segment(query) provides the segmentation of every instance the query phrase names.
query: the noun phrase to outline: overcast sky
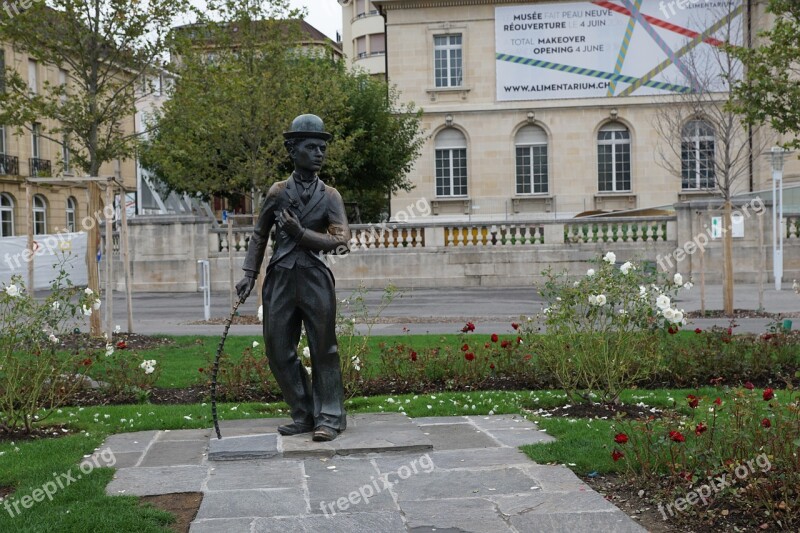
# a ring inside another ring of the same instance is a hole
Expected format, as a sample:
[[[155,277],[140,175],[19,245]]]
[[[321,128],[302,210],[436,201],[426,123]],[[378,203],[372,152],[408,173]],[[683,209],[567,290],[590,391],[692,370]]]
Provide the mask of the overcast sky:
[[[290,0],[290,4],[295,8],[305,7],[307,11],[306,21],[332,39],[336,41],[336,31],[341,33],[342,27],[342,9],[337,0]]]
[[[336,0],[289,0],[289,3],[292,8],[306,8],[306,21],[335,41],[337,31],[341,33],[342,27],[342,9]],[[192,4],[199,7],[205,6],[205,0],[191,0]],[[175,23],[182,24],[188,22],[179,20]]]

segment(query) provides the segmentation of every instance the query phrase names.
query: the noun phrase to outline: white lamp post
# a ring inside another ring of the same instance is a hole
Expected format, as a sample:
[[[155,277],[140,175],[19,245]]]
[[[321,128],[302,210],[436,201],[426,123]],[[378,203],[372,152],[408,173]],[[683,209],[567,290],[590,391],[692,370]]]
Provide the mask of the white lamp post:
[[[773,185],[772,193],[773,198],[773,266],[776,292],[781,290],[783,270],[783,232],[782,228],[783,214],[783,193],[782,180],[784,163],[785,149],[781,147],[776,146],[771,149],[770,154],[771,158]]]

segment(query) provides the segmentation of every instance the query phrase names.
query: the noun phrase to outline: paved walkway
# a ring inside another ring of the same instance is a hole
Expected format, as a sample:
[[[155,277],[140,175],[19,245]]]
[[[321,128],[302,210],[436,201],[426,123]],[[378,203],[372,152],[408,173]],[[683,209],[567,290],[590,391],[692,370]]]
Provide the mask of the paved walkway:
[[[413,334],[457,333],[467,319],[475,321],[481,333],[495,333],[511,332],[511,321],[540,312],[544,304],[533,286],[515,288],[408,289],[402,292],[382,314],[387,323],[379,323],[372,327],[372,335],[391,335],[405,333],[405,327]],[[220,335],[223,327],[218,324],[198,324],[203,318],[202,294],[198,293],[138,293],[133,297],[134,331],[141,334]],[[765,289],[762,299],[764,310],[774,313],[800,313],[800,295],[793,293],[788,282],[782,291],[776,291],[771,286]],[[758,285],[753,284],[737,284],[735,288],[735,308],[755,310],[759,307]],[[691,291],[682,291],[675,305],[688,311],[700,310],[700,290],[696,285]],[[230,311],[228,293],[213,293],[211,317],[224,318]],[[706,309],[722,309],[722,289],[720,285],[709,285],[706,289]],[[738,332],[764,332],[768,319],[738,319]],[[115,323],[125,327],[125,303],[122,293],[114,293]],[[231,335],[260,335],[261,327],[257,325],[235,325],[231,330]],[[694,319],[689,327],[707,328],[713,325],[728,326],[728,319]],[[367,292],[366,301],[372,315],[376,312],[383,291],[372,290]],[[252,296],[240,309],[241,314],[256,315],[257,299]],[[341,300],[353,294],[351,290],[338,290],[337,297]],[[794,327],[800,327],[800,318],[796,318]]]
[[[566,467],[535,464],[516,448],[520,445],[554,440],[530,422],[516,415],[408,418],[401,414],[377,413],[348,416],[348,430],[332,443],[313,443],[308,436],[278,437],[275,427],[287,420],[269,419],[222,421],[223,439],[219,442],[210,430],[150,431],[112,435],[98,450],[112,449],[117,460],[115,477],[107,487],[108,495],[154,495],[181,492],[203,492],[203,500],[191,528],[191,533],[288,532],[375,533],[470,532],[483,533],[564,532],[621,533],[646,531],[584,483]]]

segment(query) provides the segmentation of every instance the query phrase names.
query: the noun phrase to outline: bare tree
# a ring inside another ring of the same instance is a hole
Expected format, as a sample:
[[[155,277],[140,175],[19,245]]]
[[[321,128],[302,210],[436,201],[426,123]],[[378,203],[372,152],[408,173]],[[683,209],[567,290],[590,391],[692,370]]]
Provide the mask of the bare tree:
[[[731,47],[741,46],[744,37],[741,2],[734,1],[724,8],[711,9],[705,12],[709,20],[702,20],[702,27],[720,27],[713,37],[697,43],[681,60],[691,82],[689,91],[674,94],[671,102],[658,108],[654,125],[659,135],[657,154],[660,166],[681,179],[683,191],[708,191],[723,199],[722,235],[723,249],[723,307],[726,315],[733,314],[733,272],[732,197],[752,172],[753,158],[762,151],[764,142],[756,127],[749,126],[732,110],[735,100],[733,85],[743,77],[743,66],[729,51]]]

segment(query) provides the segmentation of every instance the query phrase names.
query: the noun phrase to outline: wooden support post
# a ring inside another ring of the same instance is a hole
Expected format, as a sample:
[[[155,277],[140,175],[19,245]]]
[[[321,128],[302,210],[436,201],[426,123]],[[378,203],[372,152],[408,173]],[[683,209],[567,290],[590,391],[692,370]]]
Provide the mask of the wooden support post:
[[[99,249],[99,217],[101,212],[100,205],[100,195],[99,188],[96,182],[90,181],[87,184],[88,206],[88,216],[91,217],[91,225],[88,232],[87,245],[86,260],[88,279],[88,286],[95,294],[99,295],[99,276],[97,256]],[[97,337],[101,336],[101,323],[99,313],[93,313],[90,317],[90,331],[91,335]]]
[[[34,254],[36,250],[34,248],[34,223],[32,187],[30,183],[26,183],[27,225],[27,245],[30,255],[29,259],[27,263],[28,271],[27,289],[30,294],[34,294],[35,287],[34,276]]]
[[[113,262],[113,178],[109,178],[106,183],[104,216],[105,214],[105,234],[106,238],[105,249],[105,291],[106,323],[106,333],[108,342],[112,342],[113,334],[113,295],[112,286]]]
[[[128,333],[133,333],[132,302],[132,287],[131,272],[129,258],[129,246],[128,235],[127,216],[126,212],[127,210],[125,192],[124,188],[120,187],[121,205],[121,236],[122,256],[124,269],[126,294],[127,316],[127,329]]]

